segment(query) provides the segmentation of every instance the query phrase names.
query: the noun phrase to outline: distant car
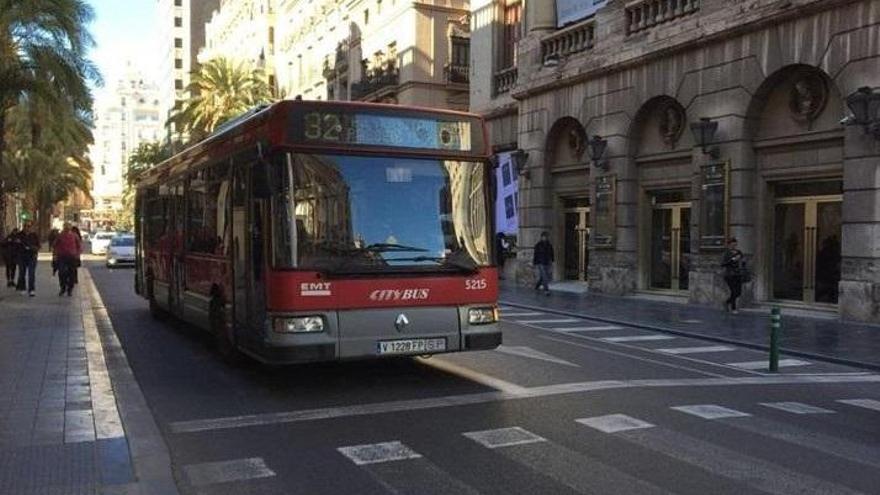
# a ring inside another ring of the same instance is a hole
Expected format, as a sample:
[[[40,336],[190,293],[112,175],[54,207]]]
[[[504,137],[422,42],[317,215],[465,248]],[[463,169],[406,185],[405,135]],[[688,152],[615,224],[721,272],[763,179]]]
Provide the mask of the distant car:
[[[101,255],[106,254],[109,244],[116,234],[112,232],[98,232],[90,239],[90,246],[91,254]]]
[[[135,237],[132,235],[117,235],[111,239],[106,252],[106,266],[109,268],[125,265],[134,265],[135,261]]]

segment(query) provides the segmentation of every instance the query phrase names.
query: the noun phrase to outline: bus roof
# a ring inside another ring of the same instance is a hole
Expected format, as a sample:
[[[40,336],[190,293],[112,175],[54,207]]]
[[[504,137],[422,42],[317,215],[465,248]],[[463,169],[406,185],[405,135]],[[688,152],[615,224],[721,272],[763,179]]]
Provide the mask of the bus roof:
[[[267,153],[276,149],[292,149],[306,152],[384,154],[390,153],[464,159],[487,159],[490,154],[485,126],[481,117],[471,113],[441,109],[361,102],[336,101],[283,100],[270,105],[255,108],[221,126],[217,131],[148,171],[140,180],[138,187],[148,186],[203,164],[249,152],[256,156],[258,149]]]

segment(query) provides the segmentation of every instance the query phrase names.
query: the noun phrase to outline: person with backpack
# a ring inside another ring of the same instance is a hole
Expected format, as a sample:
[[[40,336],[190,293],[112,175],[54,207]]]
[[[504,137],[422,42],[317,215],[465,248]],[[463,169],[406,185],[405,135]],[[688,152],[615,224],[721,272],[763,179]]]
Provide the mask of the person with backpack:
[[[735,314],[737,313],[737,299],[741,296],[743,284],[747,275],[744,256],[742,252],[737,247],[737,238],[731,237],[728,241],[727,248],[724,252],[721,265],[724,270],[724,279],[729,288],[730,294],[729,298],[725,302],[725,309]]]
[[[540,290],[543,285],[546,296],[550,296],[549,284],[552,280],[552,265],[555,260],[553,247],[549,240],[549,233],[545,231],[541,233],[540,241],[534,246],[533,263],[537,270],[537,281],[535,286],[535,290]]]

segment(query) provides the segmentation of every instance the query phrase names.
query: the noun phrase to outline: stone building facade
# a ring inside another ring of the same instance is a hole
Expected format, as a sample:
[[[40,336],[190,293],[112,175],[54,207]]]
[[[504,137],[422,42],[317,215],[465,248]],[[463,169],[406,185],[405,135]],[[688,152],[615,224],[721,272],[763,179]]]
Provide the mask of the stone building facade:
[[[209,20],[204,27],[205,36],[204,45],[200,50],[197,57],[200,64],[216,58],[227,58],[247,68],[258,68],[264,72],[270,87],[275,88],[275,27],[274,0],[221,0],[218,9],[213,11]]]
[[[550,231],[557,248],[556,278],[581,281],[592,291],[616,295],[661,294],[692,303],[722,306],[727,294],[719,265],[725,238],[737,237],[755,276],[746,287],[745,302],[784,304],[838,313],[845,319],[880,323],[880,102],[864,117],[852,112],[880,99],[880,0],[611,0],[590,16],[559,26],[556,0],[527,0],[523,38],[518,40],[516,79],[508,91],[498,92],[497,48],[474,53],[473,108],[489,117],[493,142],[501,151],[514,145],[528,154],[520,176],[520,246],[532,246],[542,230]],[[497,39],[499,5],[489,3],[486,20],[474,10],[474,47],[482,24],[486,39]],[[531,281],[530,249],[519,250],[518,280]],[[504,117],[516,109],[516,123]]]
[[[468,108],[469,43],[468,24],[469,11],[467,0],[423,0],[412,2],[397,0],[354,0],[346,2],[327,0],[312,2],[297,0],[278,0],[276,7],[277,48],[275,66],[280,90],[289,97],[300,96],[306,99],[333,100],[358,100],[464,110]]]

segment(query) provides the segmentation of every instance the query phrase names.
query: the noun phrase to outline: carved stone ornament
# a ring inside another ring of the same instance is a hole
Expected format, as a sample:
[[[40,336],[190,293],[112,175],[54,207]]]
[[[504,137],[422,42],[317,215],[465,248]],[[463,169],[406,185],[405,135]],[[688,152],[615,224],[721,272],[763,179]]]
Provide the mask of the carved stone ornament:
[[[828,88],[824,78],[821,75],[813,73],[805,73],[795,77],[790,89],[789,106],[792,116],[796,121],[801,122],[809,123],[816,119],[824,109],[828,98]]]
[[[659,132],[664,143],[671,147],[675,147],[685,127],[685,112],[681,105],[674,101],[669,101],[660,106],[659,113]]]

